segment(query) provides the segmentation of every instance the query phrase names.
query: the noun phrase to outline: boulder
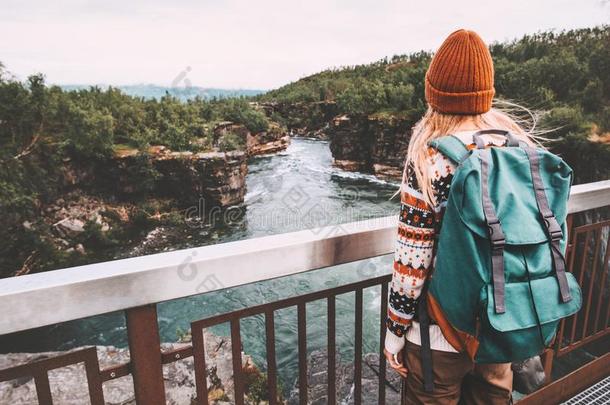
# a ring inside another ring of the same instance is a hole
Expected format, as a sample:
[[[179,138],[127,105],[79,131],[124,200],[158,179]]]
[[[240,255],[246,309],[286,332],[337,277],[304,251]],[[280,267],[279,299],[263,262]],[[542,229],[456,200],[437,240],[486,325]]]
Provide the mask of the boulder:
[[[72,218],[68,217],[55,224],[61,234],[69,236],[73,236],[84,231],[85,222],[77,218]]]

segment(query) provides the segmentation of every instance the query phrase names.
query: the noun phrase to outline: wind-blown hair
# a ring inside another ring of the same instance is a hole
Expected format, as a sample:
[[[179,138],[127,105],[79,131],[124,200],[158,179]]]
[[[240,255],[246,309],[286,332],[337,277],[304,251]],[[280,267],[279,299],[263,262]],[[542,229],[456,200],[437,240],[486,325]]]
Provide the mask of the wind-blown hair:
[[[450,134],[465,121],[471,121],[474,126],[481,129],[491,128],[496,129],[509,130],[519,138],[529,144],[534,145],[544,138],[534,135],[536,120],[535,114],[521,106],[505,101],[497,101],[498,104],[505,104],[503,108],[495,107],[484,113],[476,115],[445,114],[436,111],[429,107],[426,113],[413,127],[402,178],[402,183],[406,182],[407,168],[414,170],[417,181],[422,191],[425,201],[435,206],[435,199],[430,177],[427,169],[428,165],[428,142],[439,137]],[[517,108],[528,113],[528,119],[522,119],[511,112],[511,108]],[[527,132],[523,127],[528,126]]]

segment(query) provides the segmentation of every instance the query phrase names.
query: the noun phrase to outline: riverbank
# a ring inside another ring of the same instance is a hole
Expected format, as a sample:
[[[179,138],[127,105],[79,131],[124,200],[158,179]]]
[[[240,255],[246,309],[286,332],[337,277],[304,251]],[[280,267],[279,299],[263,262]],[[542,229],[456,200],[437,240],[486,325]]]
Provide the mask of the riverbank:
[[[272,121],[266,130],[254,133],[242,125],[223,121],[213,129],[211,151],[197,152],[197,141],[193,143],[193,151],[174,151],[164,145],[154,145],[141,149],[120,145],[115,146],[112,156],[104,159],[83,159],[77,156],[67,156],[61,159],[60,169],[53,180],[57,187],[51,198],[38,201],[38,214],[35,219],[22,221],[20,231],[29,236],[30,240],[36,240],[27,253],[21,252],[26,258],[14,268],[2,268],[0,277],[14,276],[118,258],[140,250],[138,246],[147,245],[152,233],[161,228],[188,228],[189,214],[195,206],[199,218],[204,219],[211,210],[224,210],[242,205],[247,191],[246,180],[249,159],[255,156],[279,153],[289,147],[290,139],[285,129]]]

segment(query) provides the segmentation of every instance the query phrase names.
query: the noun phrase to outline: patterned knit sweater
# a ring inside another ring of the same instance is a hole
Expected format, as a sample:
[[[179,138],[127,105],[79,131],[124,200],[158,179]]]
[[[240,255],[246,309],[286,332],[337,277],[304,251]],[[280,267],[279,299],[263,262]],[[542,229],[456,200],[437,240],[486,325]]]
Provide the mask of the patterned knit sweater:
[[[406,181],[401,185],[401,202],[393,268],[393,275],[389,293],[386,324],[387,328],[385,347],[390,353],[398,353],[403,347],[406,339],[416,344],[420,345],[419,324],[413,320],[423,285],[433,265],[433,250],[435,242],[435,229],[439,229],[449,193],[450,186],[456,166],[451,160],[433,148],[428,148],[428,172],[436,202],[434,206],[425,202],[414,172],[411,167],[407,167]],[[430,325],[431,349],[452,352],[457,352],[445,339],[437,325]],[[464,131],[453,134],[466,144],[469,149],[476,147],[471,139],[474,131]],[[505,139],[487,135],[482,138],[486,143],[501,146]]]

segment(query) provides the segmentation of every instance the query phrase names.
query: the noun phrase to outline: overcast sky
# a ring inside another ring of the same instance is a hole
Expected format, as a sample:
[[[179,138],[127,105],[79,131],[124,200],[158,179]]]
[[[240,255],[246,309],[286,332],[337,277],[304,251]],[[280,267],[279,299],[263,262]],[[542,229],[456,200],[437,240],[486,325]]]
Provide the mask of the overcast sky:
[[[510,39],[541,30],[588,27],[610,22],[610,0],[477,0],[349,0],[335,1],[247,0],[241,1],[209,0],[110,0],[78,1],[62,0],[48,1],[3,0],[0,4],[0,61],[21,80],[34,72],[43,72],[51,84],[122,84],[151,83],[167,86],[185,77],[194,85],[208,87],[270,89],[330,67],[366,63],[383,57],[415,51],[436,49],[447,35],[457,28],[475,29],[488,42]],[[187,75],[178,76],[189,67]]]

